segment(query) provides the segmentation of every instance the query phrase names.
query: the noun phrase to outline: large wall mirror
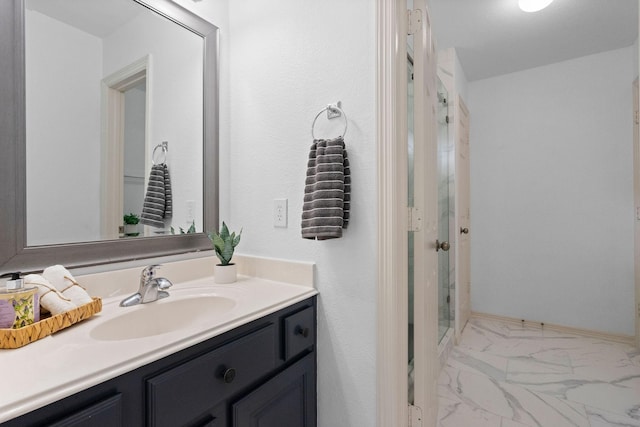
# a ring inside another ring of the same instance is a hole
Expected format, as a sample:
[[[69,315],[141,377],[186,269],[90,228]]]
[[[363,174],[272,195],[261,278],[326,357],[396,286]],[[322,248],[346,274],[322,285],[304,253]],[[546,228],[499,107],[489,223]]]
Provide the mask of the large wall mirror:
[[[3,111],[0,120],[0,225],[3,229],[0,251],[0,270],[37,270],[53,263],[80,266],[173,254],[212,248],[204,232],[218,227],[218,89],[217,66],[218,28],[169,0],[83,0],[0,0],[0,93]],[[141,218],[139,224],[124,226]]]

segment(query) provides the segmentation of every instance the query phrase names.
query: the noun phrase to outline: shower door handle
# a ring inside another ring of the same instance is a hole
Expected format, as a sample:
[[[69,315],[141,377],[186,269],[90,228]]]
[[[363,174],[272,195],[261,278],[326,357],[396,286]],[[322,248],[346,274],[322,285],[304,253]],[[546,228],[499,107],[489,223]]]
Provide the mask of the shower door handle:
[[[438,240],[436,240],[436,251],[442,250],[446,252],[447,251],[449,251],[450,247],[450,246],[449,242],[445,241],[441,242]]]

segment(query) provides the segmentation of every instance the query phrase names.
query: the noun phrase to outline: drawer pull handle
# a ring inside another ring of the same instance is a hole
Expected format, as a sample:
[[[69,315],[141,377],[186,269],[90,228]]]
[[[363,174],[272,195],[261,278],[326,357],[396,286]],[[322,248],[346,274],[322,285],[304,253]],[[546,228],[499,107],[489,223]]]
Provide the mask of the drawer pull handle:
[[[309,328],[304,328],[301,326],[297,326],[295,329],[294,334],[298,335],[302,335],[305,339],[306,338],[309,336]]]
[[[227,384],[229,384],[233,382],[236,376],[236,370],[233,368],[229,368],[224,370],[223,377],[223,381]]]

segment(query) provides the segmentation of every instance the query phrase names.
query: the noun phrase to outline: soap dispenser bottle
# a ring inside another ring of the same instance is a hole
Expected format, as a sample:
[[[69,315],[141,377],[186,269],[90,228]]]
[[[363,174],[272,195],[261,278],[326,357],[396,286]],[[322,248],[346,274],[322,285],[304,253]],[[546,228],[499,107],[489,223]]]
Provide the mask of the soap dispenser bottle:
[[[5,289],[0,289],[0,328],[20,328],[34,323],[40,321],[40,316],[39,297],[37,293],[37,287],[25,288],[23,278],[22,280],[20,271],[1,275],[0,278],[8,278]]]

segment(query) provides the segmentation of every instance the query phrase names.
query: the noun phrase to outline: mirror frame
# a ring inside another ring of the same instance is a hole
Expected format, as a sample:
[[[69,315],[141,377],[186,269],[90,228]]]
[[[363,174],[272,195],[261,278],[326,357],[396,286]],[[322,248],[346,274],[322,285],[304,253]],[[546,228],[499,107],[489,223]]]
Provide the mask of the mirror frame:
[[[27,246],[26,237],[26,150],[25,73],[25,0],[0,0],[0,106],[0,212],[0,273],[11,271],[40,271],[49,265],[62,264],[69,268],[104,264],[207,250],[213,250],[206,233],[111,240],[37,246]],[[203,230],[218,229],[219,188],[218,183],[218,143],[219,127],[218,56],[219,36],[217,27],[170,0],[132,0],[163,16],[202,37],[204,42],[203,109]]]

